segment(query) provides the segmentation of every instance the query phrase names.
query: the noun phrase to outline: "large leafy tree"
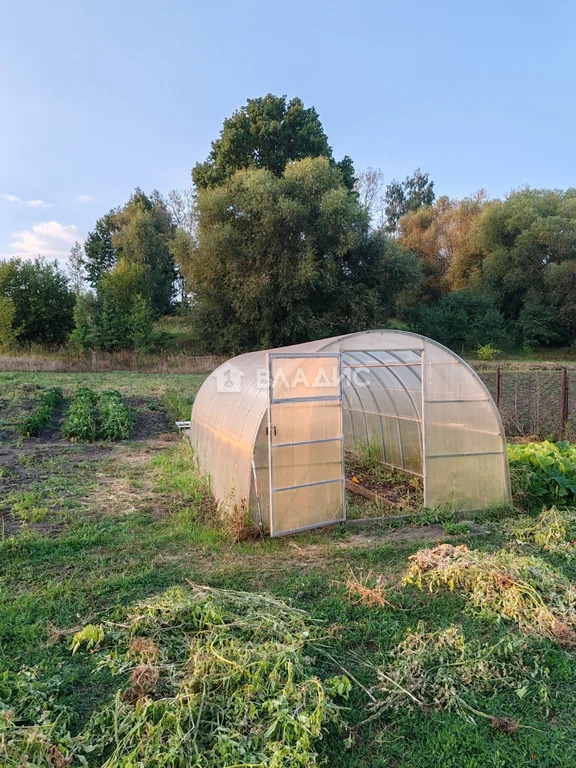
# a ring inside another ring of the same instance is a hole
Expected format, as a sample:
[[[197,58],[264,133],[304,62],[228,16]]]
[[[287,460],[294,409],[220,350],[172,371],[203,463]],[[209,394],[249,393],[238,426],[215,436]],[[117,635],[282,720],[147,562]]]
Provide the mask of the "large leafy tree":
[[[115,230],[114,217],[117,211],[113,210],[104,216],[98,219],[93,230],[89,232],[84,245],[84,263],[87,281],[93,288],[97,288],[102,276],[114,266],[117,260],[117,254],[112,242],[112,236]]]
[[[194,292],[195,302],[194,312],[200,337],[212,350],[227,353],[258,347],[269,347],[371,327],[384,321],[393,308],[394,296],[412,276],[416,267],[412,259],[381,235],[370,236],[367,212],[344,182],[342,172],[324,156],[289,163],[281,177],[266,169],[252,169],[237,172],[222,184],[199,191],[197,243],[181,267]]]
[[[0,296],[10,300],[13,308],[12,322],[20,343],[36,343],[48,345],[64,344],[74,325],[73,315],[75,296],[69,285],[68,278],[55,261],[51,263],[39,258],[30,262],[16,258],[0,263]]]
[[[120,209],[113,210],[100,219],[86,240],[84,261],[88,280],[99,291],[102,283],[112,278],[122,285],[121,291],[128,285],[130,275],[135,279],[134,293],[140,293],[148,299],[156,316],[169,310],[173,294],[176,275],[171,245],[176,229],[167,205],[157,191],[148,196],[137,188],[128,202]]]
[[[385,205],[384,211],[386,220],[385,230],[390,233],[395,233],[401,218],[411,211],[416,211],[423,206],[428,206],[432,204],[435,198],[434,187],[434,182],[430,180],[429,174],[422,172],[419,168],[411,175],[407,176],[403,182],[393,180],[386,188],[384,199]]]
[[[276,176],[282,176],[287,163],[309,157],[325,156],[334,164],[332,151],[316,110],[312,108],[306,108],[299,98],[288,99],[270,94],[262,98],[249,99],[246,105],[225,120],[220,137],[213,142],[211,152],[205,162],[196,164],[192,172],[193,182],[199,190],[219,185],[239,170],[249,168],[260,168],[269,170]],[[350,157],[345,157],[339,164],[344,184],[351,190],[354,183],[354,171]]]
[[[576,257],[576,189],[560,191],[526,189],[512,194],[503,202],[494,202],[486,206],[479,219],[476,229],[476,244],[484,256],[482,264],[482,289],[494,298],[498,307],[512,324],[518,323],[519,332],[529,341],[551,341],[564,335],[562,318],[570,320],[575,296],[570,288]]]
[[[414,303],[435,301],[450,290],[467,289],[473,284],[477,289],[482,270],[482,254],[474,240],[474,228],[485,203],[485,193],[481,190],[474,195],[463,200],[458,200],[441,197],[431,205],[421,207],[417,210],[409,212],[400,219],[398,229],[398,240],[407,248],[417,254],[422,260],[425,278],[419,290],[414,293]]]

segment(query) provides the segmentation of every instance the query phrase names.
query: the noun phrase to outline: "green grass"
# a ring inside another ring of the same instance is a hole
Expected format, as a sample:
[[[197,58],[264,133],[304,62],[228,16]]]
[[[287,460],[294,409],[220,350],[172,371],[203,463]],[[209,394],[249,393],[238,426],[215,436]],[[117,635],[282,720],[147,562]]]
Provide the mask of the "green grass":
[[[13,505],[34,517],[30,510],[46,508],[42,521],[27,520],[15,535],[0,534],[0,669],[15,673],[24,667],[37,667],[40,681],[57,681],[57,702],[72,709],[71,730],[78,733],[97,707],[109,701],[118,684],[106,669],[99,669],[97,655],[82,649],[71,655],[72,636],[84,625],[124,621],[129,606],[172,587],[186,585],[186,579],[211,586],[272,594],[307,611],[326,626],[326,646],[366,689],[376,684],[374,667],[388,664],[391,652],[421,621],[426,632],[436,632],[458,623],[468,637],[491,645],[515,630],[511,624],[467,614],[463,596],[443,590],[434,595],[411,586],[391,589],[390,606],[373,608],[353,601],[343,586],[350,565],[355,573],[372,571],[397,585],[410,555],[424,545],[420,542],[393,543],[376,535],[372,541],[339,529],[253,543],[233,544],[216,524],[204,482],[195,475],[191,450],[186,443],[142,439],[107,447],[58,444],[53,452],[39,452],[25,444],[21,450],[22,460],[8,467],[1,480],[17,481],[10,504],[0,508],[9,518]],[[341,736],[331,729],[319,746],[329,768],[510,768],[514,767],[571,768],[576,764],[575,744],[576,670],[574,655],[543,639],[538,646],[549,670],[550,702],[548,710],[534,694],[479,695],[479,706],[490,715],[514,717],[524,726],[511,735],[494,729],[484,717],[470,723],[457,713],[433,708],[388,711],[366,724],[370,700],[363,688],[355,685],[344,714],[352,729],[352,745],[345,749]],[[203,376],[118,373],[100,374],[18,374],[0,374],[1,389],[15,418],[45,386],[61,386],[67,398],[80,386],[119,390],[126,397],[149,397],[161,401],[169,389],[189,404]],[[492,525],[494,532],[486,537],[466,537],[468,546],[490,551],[513,544],[513,536]],[[537,555],[571,580],[576,577],[576,562],[559,554],[540,550]],[[329,658],[318,655],[312,661],[321,676],[342,673]],[[447,530],[444,540],[459,543]],[[16,448],[16,431],[7,442]]]

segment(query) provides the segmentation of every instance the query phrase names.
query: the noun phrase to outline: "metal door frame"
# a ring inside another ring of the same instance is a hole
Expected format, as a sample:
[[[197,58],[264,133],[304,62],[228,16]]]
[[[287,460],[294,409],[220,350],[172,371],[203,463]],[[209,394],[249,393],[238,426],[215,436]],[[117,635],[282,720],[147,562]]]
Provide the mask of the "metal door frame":
[[[270,536],[276,537],[302,531],[346,521],[346,485],[342,385],[342,352],[321,353],[295,352],[286,353],[278,352],[269,352],[267,364],[268,372],[268,421],[267,426],[269,465],[270,503]],[[273,469],[274,463],[273,454],[275,448],[296,445],[307,445],[341,441],[341,465],[342,477],[331,480],[326,480],[279,488],[273,488]],[[274,525],[274,493],[291,490],[299,488],[330,484],[339,482],[342,486],[342,517],[335,519],[312,524],[293,529],[276,532]],[[272,440],[275,427],[273,423],[273,405],[288,403],[295,404],[308,402],[340,402],[340,436],[335,438],[327,438],[289,443],[281,443],[273,444]],[[274,391],[273,360],[278,359],[304,359],[336,359],[338,363],[339,380],[338,385],[339,393],[335,395],[288,398],[275,398]]]

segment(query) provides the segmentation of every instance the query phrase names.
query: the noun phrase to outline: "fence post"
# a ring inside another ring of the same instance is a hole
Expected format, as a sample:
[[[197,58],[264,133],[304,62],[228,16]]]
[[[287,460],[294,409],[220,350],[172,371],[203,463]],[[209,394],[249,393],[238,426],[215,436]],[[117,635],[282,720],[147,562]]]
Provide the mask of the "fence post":
[[[498,410],[500,407],[501,395],[501,391],[502,369],[500,365],[496,369],[496,393],[495,399]]]
[[[560,426],[561,434],[561,438],[565,438],[567,433],[568,411],[568,373],[566,367],[562,367],[561,372],[561,422]]]

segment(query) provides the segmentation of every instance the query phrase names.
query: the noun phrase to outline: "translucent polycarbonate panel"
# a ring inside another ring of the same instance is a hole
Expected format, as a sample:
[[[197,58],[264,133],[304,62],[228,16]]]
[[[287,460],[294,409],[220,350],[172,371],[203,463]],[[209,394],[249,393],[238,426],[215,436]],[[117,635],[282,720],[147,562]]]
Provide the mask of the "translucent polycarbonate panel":
[[[314,397],[338,396],[340,392],[340,362],[339,355],[328,357],[275,357],[271,354],[270,363],[273,396],[275,400]]]
[[[431,508],[448,503],[456,510],[478,510],[503,504],[508,497],[507,479],[503,455],[483,455],[485,456],[427,459],[426,506]]]
[[[502,437],[494,420],[492,401],[464,402],[426,403],[426,439],[427,455],[502,451]]]
[[[421,424],[416,421],[402,420],[399,422],[401,431],[403,450],[403,468],[411,472],[418,474],[422,474],[422,449]]]
[[[342,478],[342,444],[340,440],[335,440],[330,442],[289,446],[272,446],[272,490],[282,488],[335,479]]]
[[[273,407],[272,434],[271,439],[273,444],[278,444],[331,438],[338,437],[342,435],[340,401],[313,401],[300,403],[275,403]]]
[[[343,483],[339,481],[322,485],[303,487],[287,491],[281,491],[275,494],[275,508],[273,534],[277,535],[343,520],[344,496],[344,490]]]

